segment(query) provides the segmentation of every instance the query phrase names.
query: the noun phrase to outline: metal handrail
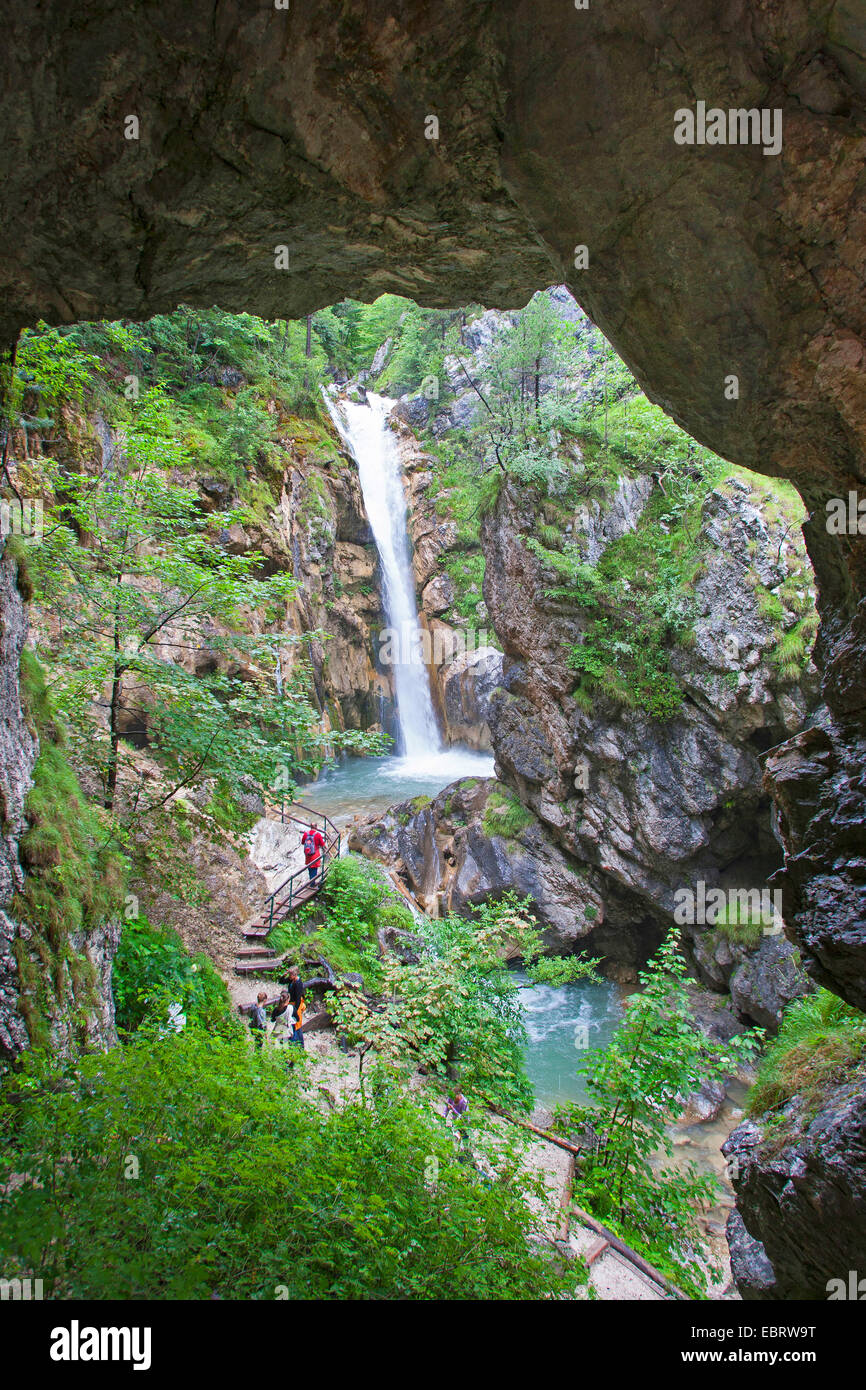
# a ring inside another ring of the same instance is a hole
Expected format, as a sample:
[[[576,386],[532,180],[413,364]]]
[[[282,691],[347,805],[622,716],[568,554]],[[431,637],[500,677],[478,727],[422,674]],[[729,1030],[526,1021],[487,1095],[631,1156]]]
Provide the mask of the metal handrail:
[[[327,816],[323,815],[300,803],[294,802],[289,805],[307,813],[307,821],[291,814],[289,809],[281,805],[279,818],[281,823],[291,822],[301,825],[309,825],[309,820],[322,821],[325,829],[325,844],[321,854],[320,870],[315,879],[309,880],[307,864],[297,870],[275,889],[266,901],[269,906],[267,921],[269,931],[273,928],[275,913],[290,913],[295,899],[301,895],[295,893],[295,881],[306,874],[308,883],[316,884],[316,893],[322,886],[331,864],[340,854],[340,833]],[[287,887],[289,897],[276,901]],[[285,920],[280,916],[279,921]]]

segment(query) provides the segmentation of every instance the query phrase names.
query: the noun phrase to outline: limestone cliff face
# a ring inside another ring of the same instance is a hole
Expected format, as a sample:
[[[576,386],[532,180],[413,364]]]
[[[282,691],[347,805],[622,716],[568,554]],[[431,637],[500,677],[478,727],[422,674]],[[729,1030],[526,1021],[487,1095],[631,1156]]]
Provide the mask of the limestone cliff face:
[[[674,914],[676,891],[703,883],[724,888],[761,887],[781,860],[761,779],[760,754],[800,728],[816,686],[812,676],[800,684],[780,683],[769,660],[773,625],[761,614],[754,582],[778,589],[789,571],[782,523],[767,520],[745,482],[736,479],[712,492],[705,503],[699,539],[703,561],[694,589],[694,642],[677,648],[671,663],[686,698],[674,718],[657,720],[637,709],[623,709],[601,696],[590,713],[574,698],[575,675],[564,658],[569,644],[579,643],[586,622],[580,611],[545,596],[556,580],[527,545],[539,522],[528,495],[509,481],[482,529],[486,557],[485,598],[506,652],[503,688],[492,699],[491,723],[498,775],[511,786],[565,852],[593,868],[605,883],[604,916],[612,930],[627,936],[648,915],[660,936]],[[638,523],[654,485],[650,479],[623,480],[607,505],[585,520],[581,546],[598,551]],[[717,949],[726,949],[716,935],[695,924],[695,965],[713,988],[727,987],[710,963]]]
[[[279,502],[250,533],[251,544],[274,556],[273,564],[291,573],[301,584],[298,602],[289,609],[289,622],[297,632],[327,632],[328,638],[314,640],[310,647],[315,695],[328,725],[342,729],[394,728],[394,706],[391,674],[379,663],[377,635],[384,622],[377,555],[364,506],[354,462],[334,444],[318,435],[311,442],[294,436],[290,425],[280,446],[284,470],[279,483]]]
[[[454,910],[511,887],[531,894],[552,944],[586,948],[629,970],[642,963],[669,927],[681,889],[763,890],[782,858],[770,802],[762,783],[761,754],[800,729],[816,699],[817,679],[808,663],[798,680],[783,676],[772,659],[782,623],[790,628],[797,616],[766,596],[784,593],[792,603],[791,574],[800,576],[799,606],[808,605],[808,569],[795,530],[742,475],[735,475],[707,495],[699,525],[692,639],[676,647],[670,661],[685,698],[674,718],[657,719],[598,694],[590,711],[575,698],[576,673],[567,664],[568,647],[581,641],[588,621],[587,611],[551,592],[559,580],[531,547],[545,518],[538,497],[509,479],[482,527],[486,606],[506,653],[492,673],[486,710],[502,793],[516,798],[528,821],[506,846],[497,842],[494,817],[485,810],[491,787],[457,784],[425,807],[410,803],[355,834],[356,847],[378,858],[395,860],[418,899],[438,910]],[[785,1004],[808,988],[789,942],[775,925],[755,946],[698,921],[686,926],[695,970],[709,987],[729,993],[740,1015],[775,1030]],[[636,530],[660,482],[640,474],[621,478],[569,521],[556,517],[588,560],[595,563],[612,542]],[[407,475],[415,504],[419,589],[426,594],[455,535],[447,522],[434,524],[417,467]]]
[[[27,800],[39,751],[39,734],[22,708],[17,668],[28,631],[28,615],[18,580],[18,566],[6,549],[0,556],[0,807],[4,829],[0,843],[0,1063],[13,1060],[38,1039],[59,1055],[69,1055],[81,1046],[98,1050],[116,1042],[111,976],[112,965],[121,934],[118,917],[110,912],[78,930],[66,930],[61,924],[47,930],[39,919],[28,920],[26,905],[18,895],[26,888],[25,871],[38,872],[21,848],[29,827]],[[74,881],[77,866],[71,862],[66,867]]]

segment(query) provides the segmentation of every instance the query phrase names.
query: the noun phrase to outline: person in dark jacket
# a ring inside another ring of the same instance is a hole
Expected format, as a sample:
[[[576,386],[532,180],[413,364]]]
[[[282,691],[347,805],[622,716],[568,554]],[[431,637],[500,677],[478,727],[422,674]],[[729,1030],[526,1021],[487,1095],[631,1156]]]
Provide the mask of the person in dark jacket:
[[[303,1019],[306,1007],[304,986],[297,967],[290,967],[289,974],[288,996],[295,1014],[295,1025],[291,1041],[303,1048],[305,1044],[302,1032]]]
[[[283,989],[277,1002],[273,1007],[271,1014],[274,1023],[274,1040],[279,1047],[293,1038],[295,1018],[288,989]]]
[[[267,1001],[267,995],[266,991],[260,991],[251,1011],[250,1028],[254,1035],[256,1045],[261,1048],[264,1044],[268,1021],[265,1009],[265,1005]]]

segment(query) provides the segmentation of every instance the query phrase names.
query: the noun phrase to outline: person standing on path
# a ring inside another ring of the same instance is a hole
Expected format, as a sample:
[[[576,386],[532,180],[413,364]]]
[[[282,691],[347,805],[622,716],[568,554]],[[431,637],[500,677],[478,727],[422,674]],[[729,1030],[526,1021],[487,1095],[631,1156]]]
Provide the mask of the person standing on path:
[[[301,841],[310,882],[314,882],[322,862],[322,856],[325,846],[325,840],[314,821],[301,837]]]
[[[294,1011],[295,1025],[290,1040],[303,1048],[305,1044],[302,1032],[303,1019],[306,1008],[304,985],[300,978],[298,967],[290,967],[289,974],[288,996],[291,1006]]]
[[[259,991],[256,1002],[253,1006],[251,1012],[250,1030],[254,1033],[255,1045],[260,1048],[264,1045],[268,1021],[265,1007],[267,1000],[267,995],[266,991]]]

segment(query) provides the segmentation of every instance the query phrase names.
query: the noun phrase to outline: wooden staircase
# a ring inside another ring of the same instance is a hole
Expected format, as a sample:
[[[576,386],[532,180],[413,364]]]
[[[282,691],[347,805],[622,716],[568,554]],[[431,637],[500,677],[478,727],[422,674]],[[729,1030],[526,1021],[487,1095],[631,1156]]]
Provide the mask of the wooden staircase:
[[[340,834],[328,818],[299,803],[292,803],[275,814],[272,803],[268,801],[265,807],[267,818],[278,819],[283,825],[293,823],[304,829],[312,822],[323,825],[325,843],[320,870],[312,882],[306,866],[294,872],[267,899],[262,917],[247,923],[241,929],[242,945],[236,950],[234,973],[242,976],[273,974],[287,968],[288,957],[277,955],[274,949],[265,944],[271,930],[285,921],[318,894],[333,864],[340,854]],[[304,818],[292,813],[298,811],[304,812]]]

